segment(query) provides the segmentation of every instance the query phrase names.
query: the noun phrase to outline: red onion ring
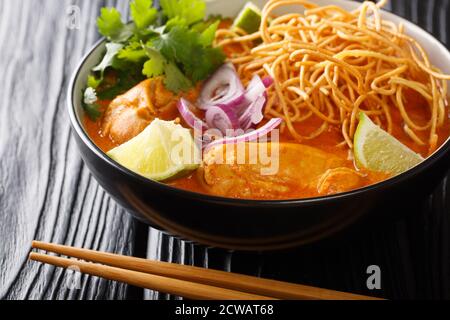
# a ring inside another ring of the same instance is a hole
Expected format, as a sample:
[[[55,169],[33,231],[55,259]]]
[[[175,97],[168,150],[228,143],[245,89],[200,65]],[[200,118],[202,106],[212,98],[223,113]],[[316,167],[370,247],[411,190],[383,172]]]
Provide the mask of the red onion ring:
[[[266,103],[266,98],[265,94],[262,94],[253,102],[250,105],[241,116],[239,119],[240,126],[243,130],[247,130],[253,126],[251,125],[256,125],[260,123],[264,118],[263,109]]]
[[[205,116],[206,123],[197,117],[192,110],[192,104],[188,101],[181,98],[178,104],[178,109],[181,115],[187,124],[193,128],[198,128],[200,124],[203,131],[210,129],[216,129],[224,135],[230,137],[210,143],[212,144],[223,143],[228,143],[229,139],[238,139],[230,141],[244,141],[248,142],[253,141],[261,136],[266,135],[281,123],[281,119],[273,119],[267,124],[254,132],[235,137],[240,132],[244,132],[263,121],[263,109],[267,100],[267,96],[266,89],[273,84],[273,80],[270,76],[262,79],[257,75],[254,76],[245,90],[235,69],[231,63],[227,63],[222,66],[205,82],[198,101],[198,108],[206,111]],[[235,134],[230,134],[231,129]]]
[[[253,103],[261,96],[266,92],[266,87],[261,79],[258,75],[255,75],[250,82],[247,87],[247,89],[245,95],[245,103],[249,105]]]
[[[192,109],[192,105],[190,102],[183,98],[181,98],[178,103],[177,106],[179,112],[184,120],[189,126],[193,128],[197,128],[196,123],[200,123],[202,128],[202,130],[208,130],[208,127],[206,123],[200,119],[193,113]]]
[[[200,109],[205,110],[213,106],[220,106],[228,108],[234,108],[240,105],[244,99],[245,90],[232,63],[227,63],[222,66],[205,82],[198,101],[198,105]]]
[[[267,101],[266,84],[270,86],[273,81],[272,77],[267,77],[263,80],[257,75],[255,75],[250,82],[246,90],[245,99],[247,106],[241,110],[240,121],[241,128],[248,130],[253,124],[255,125],[261,122],[264,118],[263,113],[263,109]]]
[[[209,128],[216,128],[220,130],[223,135],[227,135],[230,130],[234,130],[239,129],[239,119],[236,114],[232,111],[228,109],[217,106],[211,106],[206,112],[205,116],[207,124]]]
[[[251,142],[255,141],[262,137],[266,136],[275,129],[282,123],[282,119],[278,118],[273,118],[266,124],[260,128],[243,135],[236,137],[230,137],[218,140],[213,142],[206,146],[205,151],[206,153],[214,147],[219,145],[234,144],[242,143]]]

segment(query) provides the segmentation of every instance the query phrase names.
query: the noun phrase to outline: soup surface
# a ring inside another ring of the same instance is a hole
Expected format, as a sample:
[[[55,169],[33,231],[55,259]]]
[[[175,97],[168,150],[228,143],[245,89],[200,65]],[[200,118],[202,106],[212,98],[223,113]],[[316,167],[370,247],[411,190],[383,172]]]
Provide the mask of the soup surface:
[[[314,170],[315,163],[323,157],[334,157],[340,160],[339,167],[353,169],[362,175],[349,184],[347,180],[352,180],[353,174],[337,174],[332,186],[324,189],[317,185],[309,187],[297,180],[303,177],[294,176],[293,181],[274,181],[272,187],[269,177],[261,177],[268,182],[263,187],[255,182],[255,175],[248,171],[242,173],[248,177],[242,181],[235,176],[217,177],[228,181],[227,190],[214,187],[214,183],[208,184],[205,180],[204,167],[186,176],[166,183],[175,187],[199,193],[239,198],[248,198],[269,200],[274,199],[292,199],[316,197],[360,188],[371,185],[390,178],[389,174],[361,169],[356,170],[351,151],[344,147],[338,145],[342,140],[341,130],[337,127],[330,126],[328,130],[313,140],[305,141],[300,144],[285,131],[280,134],[280,143],[297,144],[301,146],[308,146],[324,152],[315,158],[303,158],[305,164],[301,168],[306,171]],[[106,115],[94,122],[85,115],[84,122],[87,132],[96,145],[106,153],[121,144],[115,141],[110,132],[105,132]],[[149,93],[150,98],[158,110],[158,118],[165,120],[180,120],[180,115],[176,106],[176,97],[169,98],[170,101],[157,101],[158,94],[170,94],[161,86],[155,86],[155,93]],[[429,152],[427,145],[421,146],[413,142],[403,130],[403,120],[398,111],[394,110],[393,114],[394,130],[394,135],[397,139],[422,156],[427,157]],[[408,95],[408,108],[410,116],[418,122],[425,122],[428,117],[426,103],[421,96],[412,91]],[[314,116],[300,124],[296,124],[296,129],[300,132],[310,132],[311,128],[315,128],[320,121],[319,117]],[[450,122],[447,117],[446,124],[438,129],[440,146],[450,137]],[[287,160],[282,165],[300,169],[299,158],[287,156]],[[126,133],[130,127],[137,127],[136,123],[132,120],[124,124]],[[193,99],[198,95],[198,89],[194,89],[188,96]],[[107,109],[111,101],[102,101],[102,106]],[[139,86],[149,86],[151,80],[147,80]],[[328,169],[323,168],[321,174],[325,174]],[[276,187],[280,187],[284,190],[278,191]],[[293,150],[297,154],[301,156],[300,152]],[[312,180],[317,177],[305,178]],[[422,138],[426,138],[425,132]],[[279,157],[284,157],[282,153]]]

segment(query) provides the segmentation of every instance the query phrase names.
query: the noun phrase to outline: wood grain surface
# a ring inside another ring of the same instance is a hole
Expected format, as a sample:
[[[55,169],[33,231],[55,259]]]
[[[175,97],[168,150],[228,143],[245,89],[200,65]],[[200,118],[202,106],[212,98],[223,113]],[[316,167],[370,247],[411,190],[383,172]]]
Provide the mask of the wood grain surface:
[[[96,31],[95,22],[100,7],[109,4],[126,10],[128,1],[113,2],[95,1],[28,0],[12,1],[0,0],[0,67],[2,78],[0,91],[0,296],[7,299],[123,299],[133,295],[127,286],[90,277],[83,277],[74,285],[67,272],[27,261],[31,240],[37,239],[132,255],[136,253],[136,235],[139,229],[134,221],[106,195],[91,176],[81,160],[71,133],[65,102],[67,85],[71,75],[82,56],[99,37]],[[67,28],[73,13],[73,4],[80,8],[79,29]],[[73,287],[79,290],[68,290]]]
[[[446,179],[430,198],[419,201],[415,209],[408,213],[408,218],[372,227],[322,247],[311,246],[292,251],[268,254],[231,252],[199,246],[174,239],[151,229],[148,235],[146,227],[132,220],[98,185],[82,162],[70,133],[70,127],[65,104],[66,90],[70,76],[82,56],[99,37],[96,31],[95,20],[101,6],[116,6],[124,15],[128,15],[128,0],[109,1],[93,0],[0,0],[0,70],[2,77],[0,88],[0,299],[168,299],[173,297],[87,276],[74,277],[72,272],[26,261],[31,241],[37,239],[92,249],[151,258],[249,274],[334,289],[389,298],[450,298],[450,187]],[[450,0],[392,0],[389,9],[418,23],[448,45],[450,41],[448,21],[450,17]],[[366,267],[373,264],[379,265],[382,271],[382,290],[373,292],[366,289]],[[67,27],[78,9],[80,14],[77,29]]]

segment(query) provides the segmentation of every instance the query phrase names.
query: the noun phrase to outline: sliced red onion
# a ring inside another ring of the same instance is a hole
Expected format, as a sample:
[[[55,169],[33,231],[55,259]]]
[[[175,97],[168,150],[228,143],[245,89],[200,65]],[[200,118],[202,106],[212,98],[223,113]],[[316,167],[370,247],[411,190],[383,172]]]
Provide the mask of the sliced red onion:
[[[199,108],[206,111],[205,117],[206,123],[198,118],[192,111],[192,107],[191,103],[184,99],[180,99],[178,106],[180,113],[188,125],[194,128],[201,126],[203,131],[210,129],[216,129],[221,132],[224,136],[228,136],[232,139],[238,139],[237,142],[244,141],[248,142],[257,139],[262,136],[266,135],[281,123],[281,119],[273,119],[267,124],[261,128],[251,133],[238,136],[238,134],[246,131],[263,120],[263,109],[267,100],[267,96],[266,89],[273,84],[273,80],[270,76],[262,79],[257,75],[255,75],[245,90],[234,67],[231,63],[227,63],[218,69],[204,84],[198,103]],[[224,143],[228,143],[228,137],[214,142],[211,144]]]
[[[205,116],[206,118],[206,122],[209,128],[218,128],[225,136],[231,130],[239,129],[239,119],[235,113],[231,110],[223,108],[216,106],[211,106],[206,112]]]
[[[205,83],[201,92],[198,104],[199,108],[205,110],[213,106],[221,106],[229,108],[234,108],[240,105],[244,99],[245,90],[235,69],[231,63],[227,63],[220,67]]]
[[[264,118],[263,110],[265,105],[266,105],[267,98],[266,94],[263,94],[263,96],[260,96],[254,103],[252,107],[253,109],[253,113],[251,117],[252,123],[255,124],[259,124]]]
[[[263,110],[264,107],[266,103],[266,97],[263,93],[253,102],[250,105],[239,118],[240,126],[242,129],[247,130],[253,126],[251,125],[255,125],[259,123],[264,119]]]
[[[182,97],[179,101],[177,106],[180,113],[183,118],[188,125],[193,128],[197,128],[196,123],[201,124],[202,130],[208,130],[208,127],[206,123],[200,119],[193,113],[192,109],[192,105],[190,102],[183,98]]]
[[[250,142],[256,141],[262,137],[266,136],[275,129],[282,123],[282,119],[278,118],[272,118],[267,124],[256,130],[250,132],[246,134],[235,137],[230,137],[215,141],[206,146],[205,152],[207,152],[214,147],[219,145],[234,144]]]
[[[252,79],[247,88],[245,96],[245,102],[241,108],[240,113],[240,124],[242,129],[247,130],[253,125],[260,123],[263,119],[263,109],[267,100],[266,87],[263,80],[256,74]]]
[[[248,107],[249,106],[253,103],[261,96],[266,92],[266,88],[263,82],[259,76],[255,75],[250,82],[247,87],[247,89],[245,95],[245,100],[244,104]],[[244,106],[244,111],[246,110]]]
[[[247,118],[241,120],[240,124],[242,129],[242,130],[246,131],[250,129],[251,127],[252,129],[253,124],[251,120],[251,117],[247,117]]]

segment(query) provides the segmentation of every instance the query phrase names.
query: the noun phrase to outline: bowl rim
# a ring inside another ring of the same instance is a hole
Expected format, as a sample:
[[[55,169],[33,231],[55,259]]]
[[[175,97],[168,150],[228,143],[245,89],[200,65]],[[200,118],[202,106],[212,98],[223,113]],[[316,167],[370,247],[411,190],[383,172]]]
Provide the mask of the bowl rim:
[[[144,184],[148,184],[166,191],[181,195],[187,198],[216,203],[226,203],[236,205],[253,207],[257,206],[272,207],[290,207],[295,206],[310,205],[326,201],[337,201],[363,194],[375,191],[388,189],[426,170],[442,157],[446,154],[450,152],[450,137],[430,156],[421,163],[401,174],[368,186],[354,190],[331,195],[309,198],[301,198],[270,200],[246,199],[226,197],[218,196],[181,189],[167,184],[146,178],[130,170],[113,160],[92,141],[76,113],[75,100],[75,88],[78,81],[80,81],[80,74],[86,62],[98,49],[107,39],[101,37],[81,59],[71,77],[69,83],[66,103],[68,108],[70,122],[77,135],[90,150],[98,157],[111,166],[128,176]],[[382,9],[385,14],[392,15],[419,29],[426,34],[426,36],[437,43],[441,48],[448,52],[450,58],[450,48],[432,34],[414,22],[388,11]],[[356,2],[352,0],[341,0],[347,2]]]

